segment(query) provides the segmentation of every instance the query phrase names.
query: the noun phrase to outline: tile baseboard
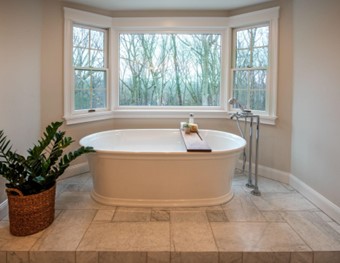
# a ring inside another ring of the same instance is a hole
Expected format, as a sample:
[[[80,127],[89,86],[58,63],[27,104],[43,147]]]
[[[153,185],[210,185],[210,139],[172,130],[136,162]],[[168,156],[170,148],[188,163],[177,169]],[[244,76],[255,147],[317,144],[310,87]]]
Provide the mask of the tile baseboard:
[[[340,207],[337,206],[329,200],[309,186],[297,177],[291,174],[290,173],[289,180],[289,185],[290,185],[302,194],[303,196],[309,200],[325,213],[339,224],[340,224]]]
[[[269,179],[275,180],[280,182],[288,184],[298,191],[306,198],[324,212],[335,221],[340,225],[340,208],[302,181],[297,177],[290,173],[282,171],[261,165],[258,165],[258,172],[259,176],[265,177]],[[239,160],[238,165],[237,163],[237,168],[242,168],[242,160]],[[246,166],[246,170],[249,166],[247,161]],[[254,171],[254,163],[252,166],[252,171]]]

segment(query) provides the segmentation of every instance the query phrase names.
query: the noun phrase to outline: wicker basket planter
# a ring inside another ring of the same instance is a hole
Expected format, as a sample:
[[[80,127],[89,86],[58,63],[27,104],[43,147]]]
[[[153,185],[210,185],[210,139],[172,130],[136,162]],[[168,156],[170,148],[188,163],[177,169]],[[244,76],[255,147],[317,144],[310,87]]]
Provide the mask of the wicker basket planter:
[[[0,175],[8,181],[5,185],[8,198],[10,229],[11,234],[18,236],[24,236],[36,233],[48,227],[54,220],[56,181],[64,172],[75,159],[84,154],[94,152],[93,147],[86,147],[82,146],[76,150],[64,154],[64,150],[75,141],[72,138],[65,135],[65,131],[58,130],[62,126],[63,122],[53,122],[47,126],[41,138],[33,147],[28,149],[26,155],[22,155],[13,150],[10,141],[5,135],[4,131],[0,129]]]
[[[19,236],[24,236],[33,234],[38,232],[46,228],[54,221],[55,203],[55,195],[56,185],[47,190],[37,194],[29,195],[24,196],[19,190],[12,188],[6,188],[8,199],[9,218],[10,224],[10,231],[12,235]]]

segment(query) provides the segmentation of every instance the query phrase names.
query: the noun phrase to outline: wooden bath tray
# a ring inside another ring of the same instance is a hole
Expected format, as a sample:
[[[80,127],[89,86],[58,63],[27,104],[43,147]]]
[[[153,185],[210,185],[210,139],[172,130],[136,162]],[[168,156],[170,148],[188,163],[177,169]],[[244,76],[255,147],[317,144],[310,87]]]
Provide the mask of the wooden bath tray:
[[[182,137],[187,149],[187,152],[210,152],[212,151],[210,147],[207,143],[207,142],[202,139],[198,132],[191,132],[190,134],[186,134],[185,131],[181,130],[180,131]]]

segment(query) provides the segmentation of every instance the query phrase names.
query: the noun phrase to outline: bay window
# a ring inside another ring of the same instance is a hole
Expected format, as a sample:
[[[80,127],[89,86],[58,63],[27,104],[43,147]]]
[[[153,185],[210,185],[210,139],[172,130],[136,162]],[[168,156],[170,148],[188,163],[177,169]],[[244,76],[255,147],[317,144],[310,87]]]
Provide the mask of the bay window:
[[[228,99],[233,97],[248,108],[261,115],[263,122],[274,124],[276,116],[276,87],[278,7],[242,15],[226,18],[113,18],[72,9],[65,7],[64,82],[64,117],[69,124],[113,118],[147,118],[151,117],[174,118],[187,117],[189,112],[194,112],[198,118],[227,118],[231,112],[238,110],[227,104]]]

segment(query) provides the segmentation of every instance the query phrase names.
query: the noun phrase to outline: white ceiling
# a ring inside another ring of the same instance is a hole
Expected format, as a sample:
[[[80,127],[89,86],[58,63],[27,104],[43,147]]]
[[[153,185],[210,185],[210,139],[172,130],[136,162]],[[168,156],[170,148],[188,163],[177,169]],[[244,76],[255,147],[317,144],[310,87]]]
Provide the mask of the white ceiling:
[[[66,0],[66,2],[71,2],[90,6],[113,11],[114,10],[229,10],[242,7],[254,5],[266,2],[273,1],[271,0]]]

